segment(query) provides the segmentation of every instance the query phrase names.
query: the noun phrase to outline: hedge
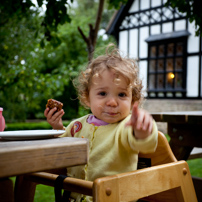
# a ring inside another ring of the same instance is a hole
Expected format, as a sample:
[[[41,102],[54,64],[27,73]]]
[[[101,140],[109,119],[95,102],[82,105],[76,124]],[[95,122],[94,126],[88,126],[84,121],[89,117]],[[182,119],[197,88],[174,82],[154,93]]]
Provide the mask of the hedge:
[[[51,129],[53,128],[49,125],[47,121],[42,121],[38,122],[31,122],[15,123],[6,123],[6,126],[5,131],[9,131],[24,130],[34,130],[47,129]],[[66,126],[71,122],[69,121],[63,121],[63,125]]]

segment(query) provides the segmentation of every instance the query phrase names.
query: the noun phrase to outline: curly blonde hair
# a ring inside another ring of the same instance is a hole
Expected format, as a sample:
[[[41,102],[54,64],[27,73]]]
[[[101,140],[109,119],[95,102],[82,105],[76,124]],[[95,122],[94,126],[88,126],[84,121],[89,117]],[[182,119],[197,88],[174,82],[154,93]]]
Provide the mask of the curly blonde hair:
[[[136,60],[128,58],[129,57],[122,57],[119,51],[114,44],[109,44],[106,49],[106,54],[104,55],[99,56],[90,62],[85,70],[80,72],[79,76],[74,80],[74,85],[77,91],[81,104],[86,108],[89,108],[86,104],[88,100],[89,96],[90,87],[93,79],[95,77],[99,77],[102,71],[107,70],[114,71],[116,75],[116,81],[119,81],[119,75],[123,76],[126,80],[128,87],[132,89],[132,103],[137,102],[141,103],[143,99],[143,93],[141,92],[143,87],[142,85],[142,81],[139,79],[138,74],[138,67],[136,63]]]

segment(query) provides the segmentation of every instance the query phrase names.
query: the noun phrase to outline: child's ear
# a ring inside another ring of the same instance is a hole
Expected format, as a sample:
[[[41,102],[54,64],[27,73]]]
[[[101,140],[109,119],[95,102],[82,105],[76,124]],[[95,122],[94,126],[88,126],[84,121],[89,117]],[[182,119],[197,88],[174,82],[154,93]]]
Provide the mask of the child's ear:
[[[89,97],[88,97],[85,102],[86,106],[88,106],[90,109],[90,101]]]
[[[90,108],[90,102],[86,102],[86,104],[85,102],[86,106]]]

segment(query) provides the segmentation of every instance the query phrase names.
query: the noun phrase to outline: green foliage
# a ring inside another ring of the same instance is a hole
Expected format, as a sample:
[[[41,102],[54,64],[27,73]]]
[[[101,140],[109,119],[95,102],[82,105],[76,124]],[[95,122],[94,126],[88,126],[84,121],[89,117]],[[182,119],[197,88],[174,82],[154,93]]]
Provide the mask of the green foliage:
[[[9,20],[5,26],[1,27],[0,32],[0,53],[1,51],[0,60],[0,105],[6,109],[8,109],[4,111],[5,116],[9,115],[10,119],[25,119],[26,115],[26,110],[32,102],[30,102],[30,95],[32,95],[37,91],[35,91],[41,84],[44,78],[39,72],[40,64],[40,60],[36,60],[34,56],[35,56],[34,49],[37,45],[37,41],[33,40],[34,33],[36,28],[40,22],[40,19],[35,17],[31,13],[29,17],[19,19],[17,17]],[[35,68],[29,65],[32,64]],[[30,50],[34,50],[31,53]],[[28,103],[27,106],[24,104]]]
[[[23,123],[25,122],[19,123],[10,123],[6,124],[6,126],[5,131],[9,131],[24,130],[31,130],[46,129],[51,129],[51,126],[47,123],[49,122],[44,121],[43,122],[31,123]]]
[[[48,129],[52,129],[52,128],[48,123],[47,121],[43,121],[39,122],[28,122],[24,123],[26,122],[18,123],[6,123],[6,126],[5,131],[9,131],[24,130],[33,130]],[[71,122],[69,121],[63,121],[63,125],[66,126]]]
[[[109,6],[109,8],[113,8],[114,6],[115,9],[119,9],[122,4],[125,4],[129,1],[127,0],[108,0]]]
[[[44,18],[42,25],[44,26],[45,30],[45,37],[42,41],[41,43],[42,43],[44,39],[45,39],[52,42],[50,43],[55,47],[57,47],[57,44],[60,44],[60,39],[55,35],[51,34],[51,32],[56,32],[58,29],[58,25],[62,25],[65,23],[70,23],[71,21],[71,19],[67,11],[68,7],[70,7],[69,3],[65,0],[55,1],[57,0],[48,0],[46,6],[46,10]],[[42,5],[40,0],[40,4],[38,5]],[[73,1],[74,0],[70,1],[73,2]]]
[[[27,1],[21,0],[5,0],[0,2],[0,12],[1,16],[0,21],[0,27],[5,25],[9,20],[14,18],[18,18],[18,20],[25,17],[29,12],[30,14],[30,8],[34,5],[31,0],[25,0]]]
[[[74,61],[77,59],[74,55],[79,55],[78,49],[74,49],[71,54],[68,55],[70,47],[63,42],[59,48],[55,48],[49,43],[45,41],[45,47],[47,48],[42,49],[39,44],[41,37],[40,32],[35,40],[35,30],[40,26],[41,18],[37,16],[30,15],[29,17],[21,19],[16,18],[10,19],[6,26],[1,28],[0,33],[0,48],[1,52],[0,61],[0,106],[4,108],[4,115],[8,123],[16,120],[23,121],[27,118],[39,118],[43,117],[43,111],[48,98],[60,96],[62,95],[66,85],[67,87],[71,82],[71,78],[75,73],[74,69],[77,68],[76,64],[84,62],[80,60]],[[76,116],[77,111],[70,114]],[[84,60],[85,56],[80,57]],[[78,101],[73,103],[76,104],[78,105]],[[68,97],[69,92],[65,95]]]
[[[201,27],[202,29],[202,19],[201,4],[201,0],[188,0],[190,1],[184,0],[167,0],[166,5],[167,6],[171,6],[173,8],[177,8],[180,12],[185,13],[186,13],[187,18],[189,18],[189,20],[191,23],[195,21],[195,27],[196,31],[195,32],[196,36],[199,36],[201,34],[202,37]]]
[[[82,4],[84,9],[78,14],[85,12],[86,15],[86,8],[87,10],[91,9],[92,14],[93,13],[97,12],[97,9],[93,10],[92,8],[96,4],[98,4],[98,1],[93,0],[80,1],[82,0],[46,0],[46,9],[45,13],[42,17],[42,21],[41,26],[44,28],[40,44],[43,49],[45,46],[45,41],[50,41],[55,48],[61,42],[59,37],[52,33],[58,31],[59,25],[63,25],[66,23],[70,23],[72,19],[70,12],[71,10],[71,6],[73,2],[77,2],[77,7],[81,7]],[[0,22],[0,27],[5,25],[9,20],[17,17],[19,20],[25,17],[30,15],[30,12],[38,9],[42,7],[45,2],[41,0],[37,0],[38,5],[33,4],[31,0],[8,0],[0,2],[0,11],[1,15]],[[108,8],[112,9],[113,8],[118,9],[122,3],[126,3],[128,0],[104,0],[109,6]],[[38,32],[41,27],[36,30],[36,36]],[[96,19],[91,17],[91,21]]]

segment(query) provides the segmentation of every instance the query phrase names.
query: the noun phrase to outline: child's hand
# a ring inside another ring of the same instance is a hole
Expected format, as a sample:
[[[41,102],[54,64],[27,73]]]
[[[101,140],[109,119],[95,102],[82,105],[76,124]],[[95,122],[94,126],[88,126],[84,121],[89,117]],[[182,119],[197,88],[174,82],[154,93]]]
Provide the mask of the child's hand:
[[[126,126],[132,126],[135,138],[138,139],[143,139],[147,137],[152,133],[153,125],[153,119],[151,115],[146,111],[142,109],[138,109],[138,103],[136,103],[133,105],[131,118],[126,124]]]
[[[51,125],[53,129],[57,129],[61,130],[63,129],[62,116],[64,115],[64,111],[63,109],[57,112],[56,112],[57,108],[56,107],[50,110],[49,108],[47,108],[45,109],[44,114],[47,119],[47,122]],[[55,111],[56,113],[54,113]]]

